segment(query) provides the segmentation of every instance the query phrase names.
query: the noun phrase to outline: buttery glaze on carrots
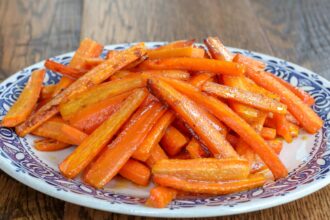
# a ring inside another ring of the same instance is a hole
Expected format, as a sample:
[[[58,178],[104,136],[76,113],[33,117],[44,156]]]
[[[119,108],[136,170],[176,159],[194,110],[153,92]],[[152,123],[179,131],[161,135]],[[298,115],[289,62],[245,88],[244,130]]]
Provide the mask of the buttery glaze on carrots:
[[[146,203],[149,207],[164,208],[173,200],[183,194],[199,194],[222,195],[262,187],[266,181],[274,181],[287,176],[288,171],[278,156],[283,148],[283,139],[288,143],[292,142],[302,128],[313,135],[322,127],[323,122],[311,108],[315,101],[312,96],[271,73],[264,71],[266,65],[261,61],[239,54],[233,55],[217,37],[207,37],[204,42],[207,49],[194,45],[194,40],[182,40],[168,43],[155,49],[148,49],[141,43],[122,51],[110,50],[105,57],[100,57],[103,50],[102,45],[88,38],[83,40],[68,66],[48,59],[45,63],[45,68],[63,75],[58,84],[42,85],[45,73],[44,69],[34,71],[17,101],[2,120],[1,125],[5,127],[14,127],[18,135],[34,134],[42,138],[34,142],[35,149],[42,151],[58,151],[75,145],[74,149],[59,165],[60,172],[68,178],[74,178],[81,174],[84,182],[96,188],[103,188],[118,175],[140,186],[148,186],[151,182],[155,184]]]

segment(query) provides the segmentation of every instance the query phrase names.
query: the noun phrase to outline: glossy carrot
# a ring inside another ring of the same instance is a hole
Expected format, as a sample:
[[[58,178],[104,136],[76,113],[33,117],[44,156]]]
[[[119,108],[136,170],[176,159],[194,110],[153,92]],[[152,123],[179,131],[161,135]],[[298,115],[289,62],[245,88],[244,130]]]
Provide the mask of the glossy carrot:
[[[186,57],[199,58],[203,58],[205,53],[203,49],[190,47],[185,47],[181,48],[175,48],[167,49],[153,50],[149,50],[147,54],[150,60],[151,59],[159,59],[177,57]]]
[[[84,62],[83,66],[86,70],[90,70],[104,62],[105,60],[101,58],[97,57],[86,57],[83,62]]]
[[[235,147],[237,146],[239,139],[240,138],[232,134],[228,134],[227,133],[226,138],[231,145]]]
[[[173,87],[166,83],[162,80],[158,79],[149,79],[148,84],[149,90],[157,97],[171,106],[176,113],[181,116],[183,120],[187,123],[206,144],[206,145],[215,157],[224,157],[222,158],[230,157],[234,158],[238,156],[230,144],[226,141],[225,137],[221,134],[212,126],[208,117],[204,110],[201,108],[194,102],[174,89]]]
[[[232,53],[227,50],[227,49],[222,43],[218,37],[209,37],[204,40],[204,44],[207,46],[208,50],[211,55],[213,59],[220,60],[230,61],[234,58],[233,57]]]
[[[41,101],[46,100],[51,98],[56,86],[56,84],[50,84],[52,85],[47,85],[42,87],[40,97]]]
[[[276,124],[276,133],[284,138],[286,142],[291,143],[293,139],[292,138],[290,130],[290,125],[288,121],[286,119],[285,115],[278,114],[274,114],[274,116],[273,117]]]
[[[155,49],[152,50],[159,50],[168,49],[179,48],[190,47],[194,44],[195,40],[193,39],[189,40],[182,40],[171,42],[167,44],[161,46]]]
[[[134,114],[129,122],[123,129],[116,138],[106,149],[100,156],[87,172],[84,176],[84,180],[89,184],[97,188],[101,188],[111,180],[120,170],[133,154],[137,148],[142,142],[154,124],[164,112],[165,109],[159,104],[161,103],[153,102],[151,104],[141,108]]]
[[[151,173],[149,168],[145,165],[138,161],[131,159],[130,158],[120,170],[119,173],[120,175],[136,184],[144,186],[146,186],[148,185]]]
[[[147,136],[142,143],[137,149],[132,156],[135,159],[143,161],[146,161],[149,157],[151,153],[153,148],[159,143],[162,138],[167,132],[168,127],[172,122],[175,118],[174,113],[170,111],[167,111],[157,122],[153,127]],[[172,135],[171,137],[176,139],[176,143],[178,143],[178,139],[177,137]],[[175,140],[171,140],[172,142]]]
[[[264,70],[266,66],[264,62],[260,61],[250,57],[248,57],[242,54],[236,54],[235,56],[235,60],[238,61],[238,59],[240,63],[250,67],[258,71],[264,71]]]
[[[55,85],[54,92],[53,90],[52,97],[54,97],[60,93],[64,90],[70,85],[74,82],[74,80],[65,76],[62,76],[61,80],[56,84]]]
[[[79,70],[69,66],[64,65],[48,59],[49,60],[46,60],[44,65],[45,67],[46,68],[54,72],[56,72],[66,76],[70,78],[75,79],[79,78],[79,77],[87,72],[86,70]]]
[[[236,152],[240,155],[240,157],[248,161],[250,170],[253,170],[256,163],[256,155],[255,153],[247,143],[241,138],[239,138],[237,145],[235,147]]]
[[[211,59],[199,58],[187,58],[184,57],[180,58],[170,58],[154,60],[146,60],[138,67],[143,70],[164,70],[175,69],[179,70],[198,71],[206,71],[220,74],[235,75],[243,75],[245,71],[244,66],[235,64],[236,63],[225,61],[220,61]]]
[[[115,73],[111,78],[112,80],[119,79],[123,79],[127,78],[140,76],[144,78],[146,78],[154,76],[161,76],[170,78],[174,78],[184,80],[186,80],[190,78],[190,76],[189,72],[180,70],[154,70],[144,71],[132,72],[127,70],[123,70]]]
[[[238,88],[226,86],[211,82],[207,82],[203,84],[202,90],[211,94],[218,95],[216,96],[236,101],[265,111],[273,112],[281,114],[285,114],[287,109],[285,105],[275,100],[261,94],[251,92]]]
[[[157,162],[163,159],[168,159],[168,157],[166,153],[164,151],[159,145],[160,144],[155,144],[157,145],[153,147],[150,153],[150,155],[148,159],[146,160],[146,164],[150,167],[151,167]]]
[[[264,126],[264,124],[269,114],[268,112],[260,111],[259,116],[259,117],[254,120],[255,121],[250,122],[250,126],[258,133],[260,134]]]
[[[288,122],[289,124],[289,130],[292,137],[297,137],[299,134],[299,126],[296,125],[290,122]]]
[[[283,147],[283,142],[281,140],[275,139],[273,140],[271,140],[267,141],[268,145],[276,152],[274,153],[280,154],[281,151]]]
[[[234,112],[225,104],[219,100],[213,97],[206,95],[202,93],[195,87],[190,84],[186,83],[182,81],[171,79],[163,79],[176,89],[181,92],[185,95],[192,99],[200,105],[204,106],[213,114],[220,120],[226,124],[230,128],[240,135],[241,138],[250,145],[254,152],[256,152],[266,164],[272,171],[276,179],[281,178],[287,176],[287,171],[285,167],[279,159],[273,150],[269,147],[265,141],[251,126]]]
[[[263,185],[267,181],[263,175],[250,175],[250,177],[246,179],[239,180],[233,181],[215,182],[207,181],[199,181],[187,180],[171,176],[160,175],[156,175],[153,179],[155,183],[159,184],[161,186],[168,187],[176,189],[187,192],[196,193],[201,193],[217,195],[221,195],[233,193],[247,190],[251,189],[256,188]]]
[[[146,52],[145,47],[143,43],[134,46],[126,50],[122,51],[113,59],[108,60],[94,68],[71,84],[68,88],[63,91],[39,109],[33,114],[22,124],[16,128],[17,135],[24,136],[39,126],[47,120],[59,112],[59,105],[66,102],[73,96],[88,90],[93,86],[97,85],[109,78],[113,73],[130,63],[142,56]]]
[[[33,111],[40,95],[40,92],[42,88],[42,85],[45,74],[45,70],[37,70],[32,72],[31,76],[20,95],[16,101],[11,107],[2,120],[1,126],[8,127],[14,127],[25,121]]]
[[[164,208],[176,197],[177,193],[177,191],[173,189],[159,186],[156,186],[150,190],[150,194],[146,202],[146,205],[155,208]]]
[[[210,181],[220,181],[233,180],[244,179],[248,177],[249,173],[249,164],[247,160],[239,159],[227,159],[205,158],[199,158],[195,159],[182,160],[172,159],[162,160],[156,163],[152,168],[152,173],[155,175],[164,175],[175,176],[179,178],[187,179],[191,180]]]
[[[52,151],[56,151],[64,149],[69,147],[72,145],[55,140],[46,138],[38,140],[36,140],[34,142],[34,148],[40,151],[45,151],[47,152]]]
[[[200,143],[194,138],[192,138],[189,142],[186,147],[186,151],[189,153],[190,157],[194,159],[199,158],[203,158],[207,156],[207,155]]]
[[[138,76],[138,77],[129,78],[125,79],[112,81],[103,83],[73,97],[67,102],[60,105],[60,112],[62,116],[65,120],[68,120],[76,114],[85,107],[106,99],[132,90],[138,88],[145,86],[146,82],[143,78]]]
[[[73,178],[77,176],[98,154],[118,131],[140,105],[147,96],[147,92],[143,89],[137,89],[121,104],[120,108],[105,121],[87,138],[59,165],[59,169],[63,175],[69,178]]]
[[[32,134],[43,137],[52,139],[69,144],[75,145],[79,145],[88,135],[73,127],[56,118],[54,118],[47,121],[32,132]]]
[[[171,126],[167,128],[162,138],[161,139],[160,143],[163,148],[167,153],[168,155],[173,156],[179,153],[188,142],[188,139],[179,131],[175,128],[175,127]]]
[[[272,140],[276,138],[276,129],[271,128],[267,127],[263,127],[260,133],[261,136],[266,140]]]
[[[215,75],[214,73],[205,72],[197,74],[191,78],[189,82],[193,85],[197,87],[201,87],[201,86]]]
[[[69,124],[86,133],[90,134],[99,126],[106,120],[115,112],[119,109],[122,103],[132,92],[127,92],[116,96],[108,98],[98,102],[92,104],[78,111],[78,112],[68,119]]]

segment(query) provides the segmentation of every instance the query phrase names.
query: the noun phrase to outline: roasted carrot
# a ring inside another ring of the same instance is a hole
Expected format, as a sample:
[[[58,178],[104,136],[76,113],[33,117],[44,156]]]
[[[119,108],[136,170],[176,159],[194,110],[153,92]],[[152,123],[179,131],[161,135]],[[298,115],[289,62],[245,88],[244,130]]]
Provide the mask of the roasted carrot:
[[[250,92],[245,90],[233,87],[230,87],[211,82],[207,82],[203,84],[202,90],[209,93],[216,95],[220,97],[232,100],[263,110],[271,112],[273,112],[281,114],[285,114],[286,112],[286,106],[283,104],[275,100],[261,94],[255,93]]]
[[[45,138],[37,140],[34,141],[34,148],[40,151],[56,151],[64,149],[71,146],[70,144],[64,143],[56,140]]]
[[[171,87],[170,85],[159,79],[148,79],[148,86],[150,91],[157,97],[171,106],[183,119],[197,134],[206,144],[206,145],[215,157],[224,157],[222,158],[230,157],[234,158],[238,156],[230,144],[226,141],[225,137],[221,134],[212,126],[208,117],[204,110],[201,108],[194,102]]]
[[[152,168],[152,173],[155,175],[165,175],[174,176],[180,178],[192,180],[209,181],[220,181],[233,180],[244,179],[248,177],[249,173],[249,164],[247,160],[239,159],[227,159],[205,158],[198,158],[196,159],[180,160],[174,159],[170,159],[158,161]]]
[[[286,117],[287,120],[292,123],[298,126],[299,128],[300,126],[300,124],[294,116],[289,112],[287,112]]]
[[[56,84],[54,85],[56,85],[52,94],[52,97],[54,97],[60,93],[64,90],[70,85],[74,82],[74,80],[65,76],[62,76],[61,80]]]
[[[239,139],[240,138],[232,134],[228,134],[227,133],[226,138],[231,145],[235,147],[237,146]]]
[[[260,134],[264,126],[264,124],[266,120],[269,113],[267,112],[260,111],[259,116],[258,118],[257,118],[253,121],[249,123],[252,128],[258,133]]]
[[[281,140],[275,139],[273,140],[271,140],[267,141],[268,145],[275,151],[275,153],[279,154],[281,151],[283,147],[283,142]]]
[[[168,157],[164,151],[159,145],[160,144],[155,144],[157,145],[153,147],[150,153],[150,155],[146,161],[146,164],[150,167],[151,167],[157,162],[163,159],[168,159]]]
[[[146,205],[151,207],[158,208],[164,208],[176,197],[177,193],[177,191],[173,189],[168,188],[159,186],[156,186],[150,190],[150,194],[146,202]]]
[[[44,65],[45,67],[46,68],[54,72],[57,72],[70,78],[75,79],[79,78],[79,77],[87,72],[86,70],[79,70],[69,66],[64,65],[48,59],[49,60],[46,60]]]
[[[164,135],[164,134],[168,133],[167,129],[170,124],[171,124],[175,117],[173,112],[169,111],[167,111],[157,122],[153,127],[147,136],[142,143],[137,149],[132,156],[135,159],[142,160],[140,161],[145,161],[148,159],[153,148],[157,145]],[[178,137],[172,134],[171,138],[175,138],[175,142],[176,143],[178,143]],[[171,144],[174,144],[172,143],[174,140],[171,140]]]
[[[149,50],[147,54],[150,59],[160,59],[164,58],[181,57],[204,58],[204,53],[205,53],[203,49],[190,47],[185,47],[181,48],[175,48],[167,49],[153,50]]]
[[[233,58],[233,57],[232,53],[227,50],[227,49],[222,43],[218,37],[209,37],[204,40],[204,43],[207,47],[209,52],[214,59],[219,60],[231,61]]]
[[[187,71],[177,70],[152,70],[146,71],[132,72],[127,70],[123,70],[115,73],[111,78],[112,80],[129,78],[134,77],[140,76],[144,78],[147,78],[153,76],[161,76],[170,78],[174,78],[178,79],[185,80],[189,79],[190,75]]]
[[[149,168],[145,165],[140,162],[137,161],[132,159],[129,159],[121,169],[120,168],[119,174],[125,178],[139,185],[145,186],[148,185],[151,173]]]
[[[83,66],[86,70],[90,70],[97,66],[105,61],[104,59],[97,57],[86,57],[83,62],[84,62]]]
[[[10,127],[14,127],[25,121],[33,111],[38,100],[42,86],[43,81],[45,74],[45,70],[37,70],[32,72],[31,76],[20,95],[16,101],[11,107],[2,120],[1,126]]]
[[[192,138],[189,142],[186,147],[186,151],[189,153],[190,157],[194,159],[198,158],[202,158],[207,156],[207,155],[200,143],[194,138]]]
[[[245,121],[234,112],[225,104],[219,100],[213,97],[206,95],[202,93],[195,87],[188,83],[182,81],[171,79],[163,79],[168,83],[176,89],[181,92],[185,95],[192,99],[200,105],[204,106],[220,120],[242,137],[242,139],[250,145],[254,152],[256,152],[266,164],[272,171],[276,179],[284,177],[287,175],[287,171],[285,167],[279,159],[275,153],[267,144],[263,138]]]
[[[113,114],[105,121],[87,138],[60,164],[59,169],[63,175],[69,178],[73,178],[79,174],[97,155],[106,145],[133,113],[139,106],[147,96],[147,92],[143,89],[137,89],[125,100],[117,111]]]
[[[220,74],[235,75],[242,75],[245,71],[244,66],[235,64],[236,63],[225,61],[220,61],[211,59],[199,58],[187,58],[184,57],[180,58],[170,58],[154,60],[146,60],[138,67],[143,70],[166,70],[175,69],[179,70],[198,71],[206,71]]]
[[[173,156],[179,153],[188,142],[188,139],[179,131],[175,128],[175,127],[171,126],[167,128],[160,142],[161,145],[168,155]]]
[[[45,100],[49,100],[51,98],[54,91],[56,87],[56,84],[50,84],[52,85],[47,85],[42,87],[40,97],[41,101]]]
[[[74,116],[78,112],[85,107],[106,99],[107,98],[118,95],[131,90],[145,86],[145,80],[141,77],[134,77],[125,79],[112,81],[101,84],[72,97],[69,101],[60,105],[60,112],[64,120],[67,120]]]
[[[263,185],[267,181],[263,175],[250,175],[250,177],[246,179],[239,180],[233,181],[216,182],[206,181],[199,181],[187,180],[180,178],[172,176],[158,175],[153,176],[153,181],[161,186],[168,187],[176,189],[187,192],[196,193],[203,193],[207,194],[220,195],[233,193],[247,190],[258,187]]]
[[[99,126],[106,120],[115,112],[118,110],[122,102],[133,92],[127,92],[116,96],[105,99],[87,106],[87,107],[83,108],[71,117],[68,120],[69,124],[86,133],[90,134]]]
[[[263,138],[267,140],[271,140],[275,139],[276,135],[276,129],[271,128],[267,127],[263,127],[260,133],[260,134]]]
[[[206,82],[214,76],[214,73],[205,72],[197,74],[191,78],[189,82],[193,85],[197,87],[200,87]]]
[[[242,54],[236,54],[234,58],[235,58],[236,62],[238,59],[240,63],[250,67],[258,71],[263,71],[265,69],[266,65],[261,61],[259,61],[250,57],[248,57]]]
[[[141,108],[134,114],[129,122],[119,134],[116,138],[106,149],[100,156],[87,172],[84,176],[84,180],[89,184],[97,188],[101,188],[111,180],[115,176],[128,160],[136,150],[151,129],[153,125],[164,112],[165,109],[159,104],[161,103],[154,102]]]
[[[194,44],[195,40],[193,39],[189,40],[182,40],[171,42],[167,44],[161,46],[155,49],[152,50],[159,50],[168,49],[179,48],[190,47]]]
[[[292,138],[290,130],[290,125],[288,121],[286,119],[285,115],[278,114],[274,114],[273,117],[275,121],[276,125],[276,133],[284,138],[286,142],[291,143],[293,139]]]
[[[296,125],[290,122],[288,122],[289,124],[289,130],[292,137],[297,137],[299,134],[299,126]]]
[[[52,139],[69,144],[75,145],[79,145],[87,136],[88,135],[75,128],[65,123],[57,118],[53,118],[47,121],[32,132],[32,134],[43,137]]]
[[[240,155],[240,157],[248,161],[250,170],[254,170],[255,169],[256,159],[256,155],[255,153],[247,143],[241,138],[240,137],[237,144],[235,147],[236,152]]]
[[[143,43],[134,46],[129,49],[122,51],[113,59],[108,60],[94,68],[71,84],[68,88],[63,91],[39,109],[33,114],[22,124],[16,128],[17,135],[24,136],[39,126],[54,115],[59,112],[59,104],[66,102],[73,96],[80,93],[85,91],[92,87],[99,84],[108,78],[116,71],[145,54],[145,47]]]

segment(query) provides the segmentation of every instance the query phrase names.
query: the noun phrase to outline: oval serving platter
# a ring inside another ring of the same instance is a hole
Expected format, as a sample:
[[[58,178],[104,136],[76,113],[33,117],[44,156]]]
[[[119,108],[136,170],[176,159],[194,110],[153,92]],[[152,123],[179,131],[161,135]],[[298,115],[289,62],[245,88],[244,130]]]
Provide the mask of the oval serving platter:
[[[330,82],[316,74],[299,66],[277,58],[262,54],[234,48],[228,48],[235,53],[240,53],[264,61],[267,65],[267,70],[308,92],[315,98],[316,102],[313,108],[324,121],[324,126],[315,136],[303,132],[290,144],[286,144],[279,156],[290,172],[287,178],[279,180],[273,183],[266,184],[264,187],[244,192],[221,196],[217,196],[176,200],[171,203],[168,208],[160,209],[149,208],[144,205],[149,189],[153,186],[145,187],[139,187],[118,177],[101,190],[95,189],[83,183],[80,179],[68,180],[59,173],[57,166],[73,149],[71,148],[55,152],[41,152],[34,149],[32,144],[36,137],[29,135],[20,139],[12,129],[0,127],[0,168],[12,177],[26,185],[51,196],[76,204],[92,208],[113,212],[132,215],[162,217],[202,217],[230,215],[254,211],[272,207],[298,199],[318,190],[330,183]],[[3,117],[18,97],[33,70],[42,68],[44,60],[16,73],[0,84],[0,120]],[[59,81],[60,75],[48,70],[43,84],[53,84]],[[73,52],[54,57],[55,61],[65,64],[69,62],[73,54]],[[119,50],[127,48],[133,44],[119,44],[106,46],[104,52],[115,49]],[[151,42],[146,45],[152,48],[165,44],[164,42]]]

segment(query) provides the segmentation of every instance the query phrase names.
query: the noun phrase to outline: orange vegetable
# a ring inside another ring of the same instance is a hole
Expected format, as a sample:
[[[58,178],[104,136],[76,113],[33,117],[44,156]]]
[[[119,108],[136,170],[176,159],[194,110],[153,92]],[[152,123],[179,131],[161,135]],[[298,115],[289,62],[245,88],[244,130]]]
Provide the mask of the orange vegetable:
[[[86,57],[83,61],[83,66],[86,70],[90,70],[104,62],[105,60],[101,58],[95,57]]]
[[[148,159],[146,160],[146,164],[150,167],[151,167],[157,162],[163,159],[168,159],[168,157],[164,151],[159,145],[160,144],[155,144],[157,145],[153,147],[150,153],[150,155]]]
[[[275,114],[274,113],[273,117],[276,124],[276,131],[278,135],[282,136],[285,140],[286,142],[291,143],[293,139],[292,138],[290,130],[290,125],[288,121],[286,119],[285,115]]]
[[[101,188],[111,180],[119,171],[134,153],[139,145],[140,145],[152,127],[153,125],[164,112],[164,108],[160,104],[156,102],[152,102],[152,103],[141,108],[133,115],[130,121],[126,125],[116,138],[106,149],[95,162],[87,172],[84,176],[85,182],[97,188]]]
[[[266,65],[261,61],[259,61],[250,57],[248,57],[242,54],[236,54],[235,56],[235,60],[239,60],[240,63],[255,69],[255,70],[262,71],[265,69]]]
[[[70,85],[74,82],[74,80],[65,76],[62,76],[61,80],[56,84],[55,85],[54,92],[53,90],[52,97],[54,97],[60,93],[64,90]]]
[[[146,71],[132,72],[127,70],[123,70],[115,73],[111,78],[113,80],[118,79],[122,79],[140,76],[144,78],[147,78],[153,76],[161,76],[170,78],[174,78],[184,80],[189,79],[190,75],[187,71],[175,70],[152,70]]]
[[[265,127],[263,127],[260,133],[260,134],[264,139],[269,140],[275,139],[276,135],[276,129]]]
[[[227,50],[227,49],[222,43],[218,37],[209,37],[204,40],[204,44],[207,46],[208,50],[211,55],[213,59],[220,60],[230,61],[234,58],[233,57],[232,53]]]
[[[227,133],[226,138],[228,141],[232,146],[236,147],[236,145],[237,145],[239,141],[239,137],[236,136],[231,134],[228,134]]]
[[[173,156],[179,153],[188,142],[188,139],[179,131],[175,128],[175,127],[171,126],[167,128],[162,138],[161,139],[160,143],[163,148],[167,153],[168,155]]]
[[[188,47],[185,47],[181,48],[177,48],[165,49],[153,50],[149,50],[147,54],[150,59],[158,59],[176,57],[186,57],[199,58],[203,58],[205,53],[203,49],[197,48]]]
[[[132,92],[126,92],[116,96],[110,97],[101,101],[91,104],[80,110],[78,112],[68,119],[69,124],[86,133],[89,134],[91,133],[106,120],[115,112],[119,109],[122,103]]]
[[[212,153],[216,157],[224,157],[222,158],[231,157],[239,157],[230,144],[226,141],[225,137],[216,130],[212,125],[204,110],[201,108],[194,102],[185,96],[181,94],[169,85],[162,80],[156,79],[149,79],[148,82],[148,86],[151,92],[157,97],[171,106],[177,114],[181,116],[184,121],[188,124],[205,143],[207,147]]]
[[[47,121],[32,132],[32,134],[43,137],[48,138],[55,139],[55,140],[69,144],[75,145],[79,145],[87,136],[86,134],[75,128],[70,126],[59,119],[58,118],[54,118]]]
[[[202,89],[204,91],[218,96],[224,98],[232,100],[263,110],[271,112],[273,112],[281,114],[285,114],[286,112],[286,106],[279,102],[275,100],[261,94],[255,93],[250,92],[239,88],[231,87],[226,86],[211,82],[207,82],[203,84]]]
[[[152,150],[159,142],[162,138],[162,137],[168,133],[168,126],[171,124],[175,117],[172,111],[167,111],[157,122],[153,127],[147,136],[142,143],[137,149],[132,156],[134,158],[142,161],[146,161],[149,157]],[[172,132],[171,138],[175,138],[175,140],[171,140],[170,142],[171,146],[176,147],[178,146],[173,144],[178,144],[182,137],[180,136],[172,136],[174,135]],[[183,135],[184,140],[185,142],[185,138]],[[169,142],[167,139],[167,143]]]
[[[281,140],[275,139],[276,140],[271,140],[267,141],[268,145],[275,151],[275,153],[279,154],[281,151],[283,147],[283,142]]]
[[[168,188],[159,186],[156,186],[150,190],[150,194],[146,202],[146,205],[151,207],[158,208],[164,208],[176,197],[177,193],[177,191],[173,189]]]
[[[192,138],[189,142],[187,146],[186,147],[187,152],[189,153],[190,157],[194,159],[197,158],[202,158],[207,156],[206,152],[204,150],[199,142],[194,138]]]
[[[290,122],[288,122],[289,124],[289,130],[292,137],[297,137],[299,134],[299,126],[296,125]]]
[[[249,173],[249,164],[247,160],[237,159],[228,159],[206,158],[199,158],[195,159],[180,160],[176,159],[170,159],[158,161],[152,168],[152,173],[155,175],[166,175],[173,176],[184,179],[206,181],[220,181],[233,180],[244,179],[248,177]]]
[[[67,148],[71,146],[70,144],[64,143],[56,140],[45,138],[47,139],[43,138],[45,139],[35,140],[34,143],[34,148],[40,151],[56,151],[61,150]]]
[[[69,66],[64,65],[48,59],[47,61],[46,59],[44,66],[48,69],[54,72],[57,72],[70,78],[75,79],[79,78],[79,77],[87,72],[86,70],[79,70]]]
[[[201,73],[197,74],[191,78],[189,82],[193,85],[197,87],[201,87],[202,85],[214,76],[214,73],[202,72],[204,73]]]
[[[24,136],[39,126],[47,120],[59,112],[59,104],[66,102],[74,95],[78,94],[87,90],[94,86],[99,84],[111,76],[113,73],[142,56],[146,52],[145,47],[143,43],[134,46],[117,54],[115,58],[108,60],[94,68],[71,84],[68,88],[63,91],[39,109],[33,114],[22,124],[16,128],[17,135]]]
[[[162,46],[161,46],[157,48],[152,50],[158,50],[169,49],[178,48],[189,47],[193,45],[195,41],[196,40],[192,39],[190,40],[182,40],[171,42]]]
[[[73,178],[77,176],[98,154],[106,145],[133,113],[140,105],[147,96],[147,92],[142,89],[137,89],[121,104],[120,108],[105,121],[87,138],[59,165],[59,169],[63,175],[69,178]]]
[[[145,165],[140,162],[137,161],[132,159],[129,159],[121,169],[120,168],[119,174],[125,178],[139,185],[146,186],[148,185],[151,173],[149,168]]]
[[[186,83],[182,81],[171,79],[166,79],[166,82],[170,83],[173,87],[199,104],[204,106],[213,114],[220,120],[226,124],[230,128],[240,135],[241,138],[250,145],[254,152],[258,154],[261,158],[272,171],[276,179],[281,178],[287,176],[287,171],[285,167],[279,159],[275,153],[267,144],[263,138],[245,121],[234,112],[225,104],[219,100],[213,97],[206,95],[202,93],[195,87],[190,84]]]
[[[42,100],[46,100],[51,98],[54,91],[56,87],[56,84],[51,84],[53,85],[47,85],[42,87],[41,92],[40,99]]]
[[[159,175],[155,175],[153,179],[155,183],[159,184],[161,186],[168,187],[176,189],[187,192],[196,193],[203,193],[207,194],[220,195],[233,193],[247,190],[258,187],[263,185],[267,181],[263,175],[251,175],[249,178],[240,180],[232,181],[217,182],[205,181],[199,181],[187,180],[171,176]]]
[[[180,58],[170,58],[154,60],[146,60],[138,67],[143,70],[166,70],[175,69],[179,70],[198,71],[206,71],[220,74],[235,75],[242,75],[245,71],[244,66],[235,64],[236,63],[225,61],[220,61],[211,59],[199,58],[187,58],[184,57]]]
[[[25,121],[27,119],[34,109],[39,97],[42,86],[43,81],[45,74],[45,70],[37,70],[32,72],[31,76],[20,95],[17,100],[6,114],[2,120],[1,125],[1,126],[10,127],[14,127]]]

